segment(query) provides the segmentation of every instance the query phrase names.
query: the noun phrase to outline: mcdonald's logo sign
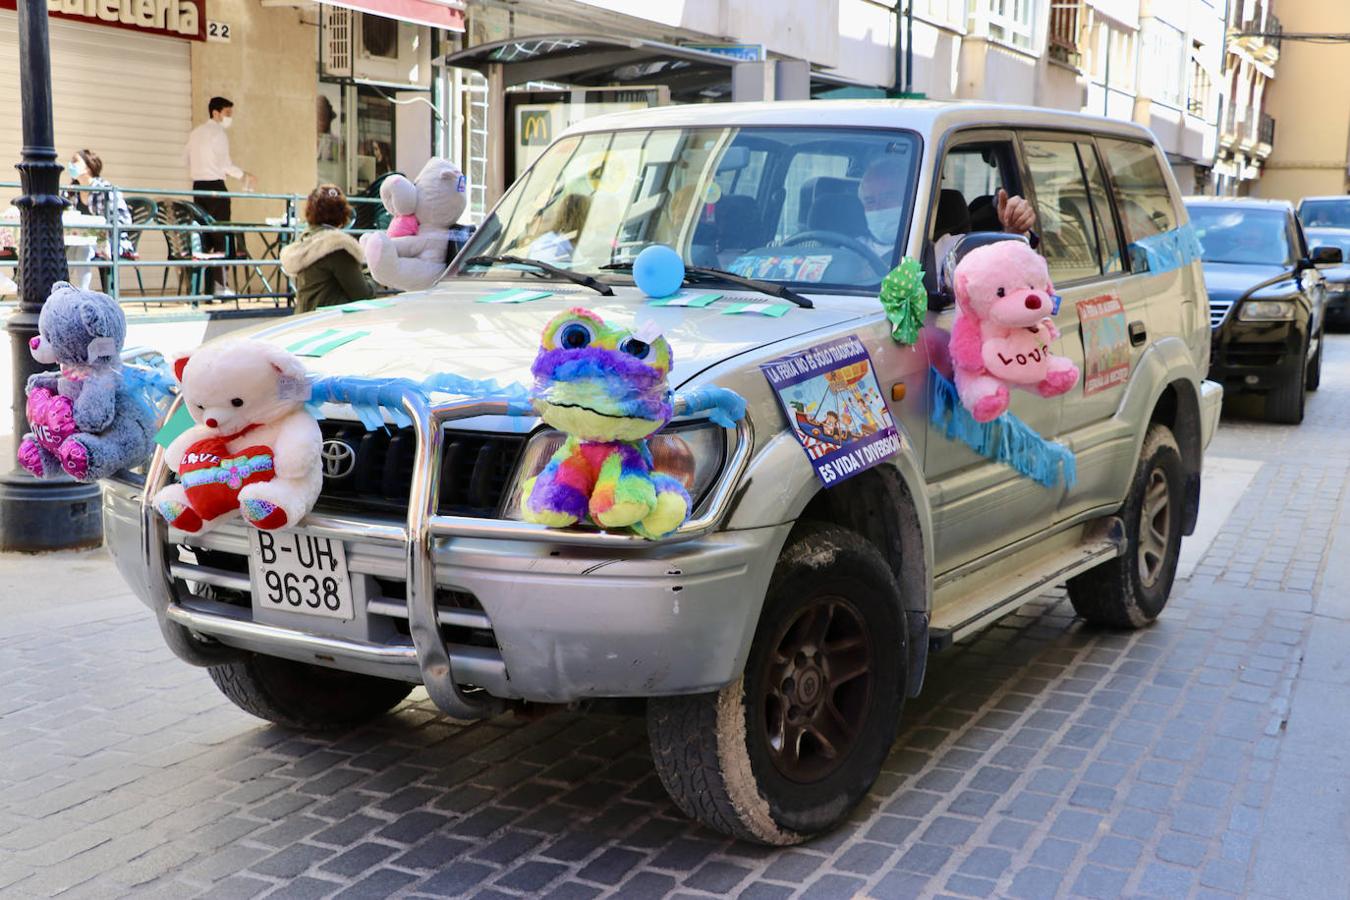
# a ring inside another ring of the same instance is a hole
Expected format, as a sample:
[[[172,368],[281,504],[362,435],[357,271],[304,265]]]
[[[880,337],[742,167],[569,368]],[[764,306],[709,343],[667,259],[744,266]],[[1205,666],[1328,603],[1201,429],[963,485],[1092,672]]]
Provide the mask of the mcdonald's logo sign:
[[[521,146],[545,146],[552,142],[552,120],[551,111],[547,109],[536,109],[519,111],[518,132]]]

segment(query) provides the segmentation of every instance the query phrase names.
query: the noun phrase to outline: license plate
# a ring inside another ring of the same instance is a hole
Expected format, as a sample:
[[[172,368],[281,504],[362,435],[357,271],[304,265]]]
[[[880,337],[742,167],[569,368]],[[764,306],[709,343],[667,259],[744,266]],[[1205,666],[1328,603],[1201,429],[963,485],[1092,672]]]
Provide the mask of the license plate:
[[[250,570],[255,608],[275,610],[347,620],[354,618],[354,606],[343,542],[290,531],[272,532],[250,529]]]

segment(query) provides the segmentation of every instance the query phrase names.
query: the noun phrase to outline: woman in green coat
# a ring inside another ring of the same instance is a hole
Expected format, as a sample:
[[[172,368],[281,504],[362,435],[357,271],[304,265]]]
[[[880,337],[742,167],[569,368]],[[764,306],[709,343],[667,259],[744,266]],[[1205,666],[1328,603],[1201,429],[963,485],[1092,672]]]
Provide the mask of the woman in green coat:
[[[307,313],[321,307],[375,297],[375,287],[362,272],[364,257],[356,238],[341,229],[351,220],[351,208],[343,192],[334,184],[322,184],[308,196],[304,214],[309,227],[298,240],[282,249],[280,257],[282,270],[295,281],[295,314]]]

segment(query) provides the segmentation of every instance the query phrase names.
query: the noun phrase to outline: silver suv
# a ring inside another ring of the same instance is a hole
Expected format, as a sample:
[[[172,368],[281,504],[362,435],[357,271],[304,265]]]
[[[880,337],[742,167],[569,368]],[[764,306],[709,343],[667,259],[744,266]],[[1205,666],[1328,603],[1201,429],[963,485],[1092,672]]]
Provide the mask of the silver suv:
[[[920,691],[928,657],[1061,582],[1082,617],[1105,627],[1141,628],[1165,608],[1182,539],[1196,524],[1203,452],[1217,425],[1222,389],[1208,380],[1209,324],[1201,273],[1178,192],[1151,134],[1131,124],[1035,109],[988,105],[853,101],[672,107],[590,120],[569,130],[511,187],[440,285],[377,310],[319,312],[254,332],[262,340],[335,348],[309,360],[317,373],[421,379],[438,372],[526,385],[542,326],[562,309],[585,305],[610,322],[657,326],[673,346],[677,416],[656,451],[680,472],[696,505],[690,521],[659,542],[577,528],[550,530],[518,519],[520,485],[546,461],[558,436],[503,397],[486,396],[429,403],[412,392],[401,399],[412,424],[368,431],[340,404],[325,409],[325,494],[300,528],[272,536],[229,525],[197,538],[168,530],[147,500],[170,476],[158,455],[140,484],[114,482],[105,493],[105,528],[121,572],[158,617],[169,646],[245,710],[288,727],[346,727],[385,713],[420,684],[448,716],[472,720],[521,703],[572,703],[590,698],[646,698],[654,765],[679,808],[731,836],[784,845],[837,824],[871,786],[894,739],[904,700]],[[931,421],[934,374],[943,369],[952,302],[929,274],[927,326],[912,346],[896,342],[877,298],[882,278],[906,255],[932,272],[947,235],[997,229],[999,191],[1028,199],[1037,214],[1036,234],[1062,300],[1056,349],[1083,368],[1084,382],[1063,397],[1015,396],[1011,413],[1076,456],[1077,481],[1042,484],[949,438]],[[833,345],[865,350],[870,372],[833,373],[848,388],[829,412],[776,394],[761,364]],[[676,247],[691,268],[679,305],[655,303],[634,288],[630,264],[651,243]],[[866,429],[866,402],[897,435],[862,466],[815,467],[842,429]],[[749,412],[734,429],[713,423],[690,397],[712,384],[740,393]],[[306,574],[334,581],[329,603],[311,604],[291,588]],[[346,343],[316,337],[328,331],[363,333]],[[564,272],[500,258],[534,258]]]

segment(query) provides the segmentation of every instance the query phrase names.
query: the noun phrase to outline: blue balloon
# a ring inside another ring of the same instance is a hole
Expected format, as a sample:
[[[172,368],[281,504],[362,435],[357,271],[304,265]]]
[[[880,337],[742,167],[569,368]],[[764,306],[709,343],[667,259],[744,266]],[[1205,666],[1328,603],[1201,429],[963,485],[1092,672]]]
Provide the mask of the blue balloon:
[[[658,298],[669,296],[678,291],[684,281],[685,265],[680,255],[668,245],[654,244],[641,251],[636,258],[633,265],[633,277],[638,288],[649,297]]]

